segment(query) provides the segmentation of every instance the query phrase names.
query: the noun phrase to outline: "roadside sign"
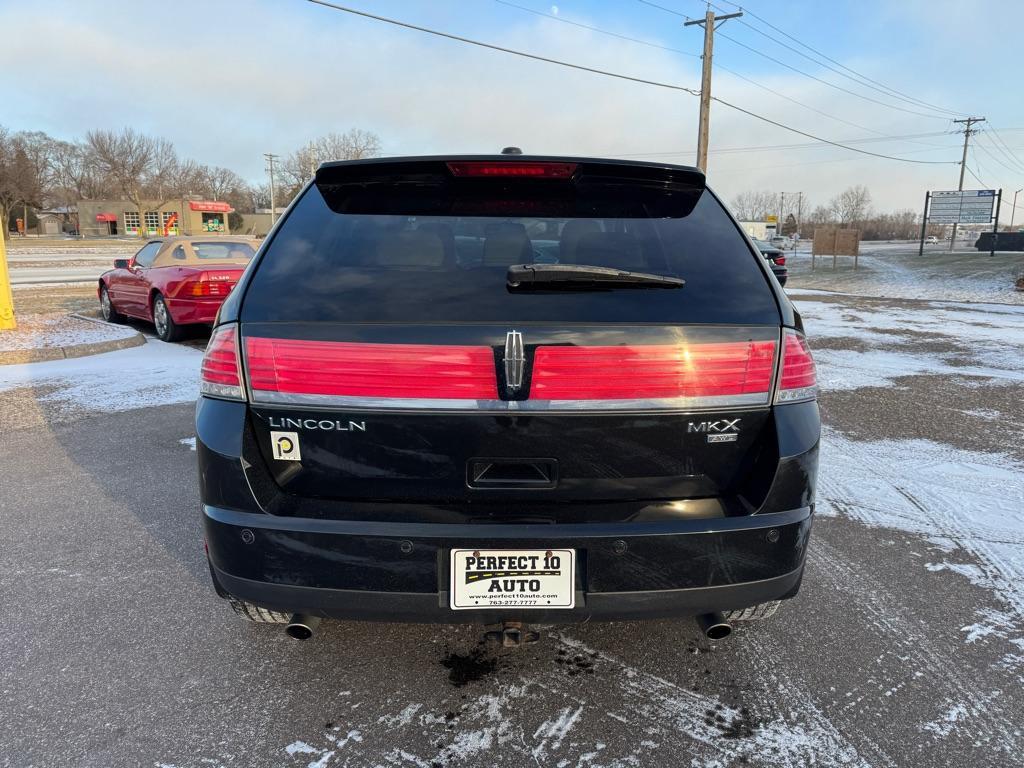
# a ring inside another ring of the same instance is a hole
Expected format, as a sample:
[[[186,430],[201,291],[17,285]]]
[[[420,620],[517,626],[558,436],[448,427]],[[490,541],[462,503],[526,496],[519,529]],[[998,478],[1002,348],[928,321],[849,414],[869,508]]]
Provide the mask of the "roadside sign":
[[[941,191],[931,192],[927,218],[928,222],[936,224],[986,224],[991,223],[996,195],[996,190],[965,190],[961,191]]]

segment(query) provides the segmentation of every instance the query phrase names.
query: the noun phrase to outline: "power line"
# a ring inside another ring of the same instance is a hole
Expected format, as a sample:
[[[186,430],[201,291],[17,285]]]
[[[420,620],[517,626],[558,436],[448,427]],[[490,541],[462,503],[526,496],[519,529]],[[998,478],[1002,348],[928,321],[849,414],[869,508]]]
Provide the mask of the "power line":
[[[907,113],[934,119],[949,120],[948,115],[942,115],[917,111],[879,100],[856,92],[821,78],[784,62],[723,33],[718,33],[725,39],[753,53],[801,75],[834,89],[863,100]],[[686,19],[691,19],[687,15],[647,0],[638,0],[638,2]]]
[[[1009,157],[1015,164],[1021,168],[1024,168],[1024,163],[1005,142],[995,128],[995,127],[989,124],[988,131],[996,141],[996,145],[1001,148],[1001,151]]]
[[[713,100],[735,110],[756,118],[773,125],[821,142],[852,151],[871,156],[911,163],[922,164],[956,164],[955,161],[938,161],[918,160],[898,157],[872,152],[822,138],[795,128],[788,126],[730,103],[718,97],[712,97]]]
[[[578,27],[600,34],[632,42],[654,48],[683,55],[688,57],[701,58],[697,54],[631,37],[590,25],[585,24],[524,6],[505,0],[493,0],[497,3],[552,20]],[[800,101],[748,77],[719,63],[715,63],[713,67],[730,74],[774,95],[832,120],[872,133],[884,135],[881,131],[836,116]]]
[[[1002,168],[1016,175],[1020,175],[1022,172],[1021,168],[1017,167],[1012,167],[995,155],[979,141],[975,143],[974,147],[980,149]]]
[[[808,149],[822,149],[828,147],[818,141],[790,144],[763,145],[717,148],[708,151],[713,154],[721,154]],[[847,139],[842,140],[842,144],[859,144],[892,141],[902,141],[922,137],[948,135],[947,132],[933,132],[929,133]],[[674,151],[634,153],[625,156],[632,156],[636,157],[686,154],[691,151]],[[954,147],[935,145],[929,145],[929,149],[919,150],[907,150],[912,152],[934,151],[938,149],[947,150]]]
[[[343,12],[464,43],[513,55],[636,83],[654,86],[698,96],[700,92],[692,88],[617,73],[529,53],[472,39],[351,8],[322,0],[307,0],[308,2]],[[952,164],[954,161],[928,161],[911,159],[871,152],[820,137],[763,116],[717,97],[711,99],[725,106],[761,121],[813,140],[862,154],[896,161],[919,164]]]
[[[628,36],[571,20],[540,11],[505,0],[493,0],[499,4],[514,8],[536,15],[608,36],[658,49],[700,59],[700,55],[679,49],[660,45],[652,42]]]
[[[740,22],[755,32],[811,61],[863,86],[906,102],[951,115],[963,115],[967,113],[946,108],[924,101],[871,78],[851,68],[793,36],[752,11],[729,0],[723,0],[741,9],[755,19],[823,59],[836,65],[850,74],[845,73],[794,48],[778,40],[757,27],[747,22]]]

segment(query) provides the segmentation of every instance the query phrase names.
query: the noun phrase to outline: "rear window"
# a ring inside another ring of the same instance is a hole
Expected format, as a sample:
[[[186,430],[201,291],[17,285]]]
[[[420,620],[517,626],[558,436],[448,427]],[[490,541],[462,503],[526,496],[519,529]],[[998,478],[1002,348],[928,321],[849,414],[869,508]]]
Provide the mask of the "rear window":
[[[239,242],[193,242],[191,246],[198,259],[208,261],[219,261],[250,260],[255,254],[253,247],[247,243]]]
[[[328,205],[320,188],[313,185],[302,195],[265,251],[243,300],[242,320],[263,322],[428,323],[463,322],[512,323],[534,322],[704,324],[778,324],[779,316],[773,295],[753,253],[727,213],[711,193],[703,189],[688,214],[677,218],[638,218],[465,215],[390,215],[339,212]],[[681,277],[687,282],[681,289],[617,289],[598,291],[509,292],[505,283],[508,266],[525,263],[590,265]]]

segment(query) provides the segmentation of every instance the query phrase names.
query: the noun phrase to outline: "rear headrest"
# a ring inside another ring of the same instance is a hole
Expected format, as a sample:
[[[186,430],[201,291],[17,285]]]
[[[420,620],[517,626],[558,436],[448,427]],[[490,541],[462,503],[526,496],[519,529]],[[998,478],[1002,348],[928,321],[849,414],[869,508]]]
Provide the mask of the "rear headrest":
[[[456,257],[456,249],[454,233],[452,229],[449,225],[439,222],[429,222],[420,224],[417,228],[417,232],[428,233],[432,233],[438,236],[443,246],[446,265],[451,265],[455,263]]]
[[[372,263],[379,266],[443,267],[445,259],[445,252],[441,239],[436,233],[419,231],[381,232],[377,243]]]
[[[532,246],[523,224],[516,222],[489,223],[485,228],[485,238],[483,250],[483,265],[500,266],[506,266],[524,263],[532,263],[534,259]]]
[[[576,253],[580,238],[587,233],[600,231],[600,227],[597,221],[592,219],[570,219],[564,225],[561,232],[559,246],[559,259],[561,263],[576,263]]]
[[[612,268],[630,271],[643,271],[646,267],[646,262],[639,242],[634,234],[617,232],[591,232],[581,235],[576,250],[574,263]]]

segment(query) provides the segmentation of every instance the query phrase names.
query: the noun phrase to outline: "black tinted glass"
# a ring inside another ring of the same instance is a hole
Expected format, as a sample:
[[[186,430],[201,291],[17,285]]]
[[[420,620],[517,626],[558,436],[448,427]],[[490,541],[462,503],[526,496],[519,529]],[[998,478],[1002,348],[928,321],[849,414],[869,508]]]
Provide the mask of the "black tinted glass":
[[[450,216],[372,215],[335,212],[327,205],[319,189],[313,185],[293,208],[259,263],[243,302],[242,321],[402,322],[407,323],[461,322],[724,323],[778,323],[779,316],[772,292],[745,240],[713,195],[704,190],[689,214],[680,218],[572,218],[517,216]],[[578,292],[509,293],[505,277],[510,264],[582,264],[682,277],[686,287],[671,291],[624,289]]]

